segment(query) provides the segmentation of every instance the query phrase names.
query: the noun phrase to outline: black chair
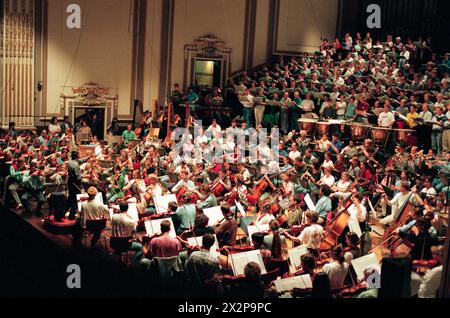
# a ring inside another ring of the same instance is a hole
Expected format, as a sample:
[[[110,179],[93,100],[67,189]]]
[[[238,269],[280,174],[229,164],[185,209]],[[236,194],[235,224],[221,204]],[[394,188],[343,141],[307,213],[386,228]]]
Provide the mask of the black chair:
[[[104,245],[103,245],[106,250],[107,248],[107,244],[106,239],[105,237],[101,235],[101,233],[104,229],[105,231],[107,219],[103,219],[99,220],[87,220],[86,223],[86,227],[83,231],[83,235],[84,245],[87,245],[87,240],[91,235],[95,235],[96,233],[100,233],[100,238],[99,239],[103,241]]]
[[[65,215],[66,209],[66,204],[67,198],[64,192],[55,192],[51,193],[48,202],[49,202],[50,214],[54,214],[54,218],[56,222],[62,221]]]
[[[131,259],[129,253],[132,243],[132,236],[128,237],[111,237],[110,240],[110,247],[114,252],[116,254],[120,257],[121,262],[126,263],[124,264],[129,264],[131,263]],[[125,260],[124,258],[125,255]]]
[[[272,259],[267,269],[269,272],[275,270],[279,269],[279,276],[283,276],[285,274],[289,272],[289,264],[287,260],[279,259]]]

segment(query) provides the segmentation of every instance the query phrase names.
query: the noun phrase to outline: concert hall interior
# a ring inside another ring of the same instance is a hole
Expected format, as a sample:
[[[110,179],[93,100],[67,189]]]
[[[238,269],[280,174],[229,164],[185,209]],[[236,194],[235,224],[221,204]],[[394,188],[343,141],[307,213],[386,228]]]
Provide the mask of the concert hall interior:
[[[261,300],[334,298],[450,298],[449,212],[450,186],[450,45],[449,0],[433,0],[0,0],[0,283],[0,297],[119,297],[239,299],[246,298]]]

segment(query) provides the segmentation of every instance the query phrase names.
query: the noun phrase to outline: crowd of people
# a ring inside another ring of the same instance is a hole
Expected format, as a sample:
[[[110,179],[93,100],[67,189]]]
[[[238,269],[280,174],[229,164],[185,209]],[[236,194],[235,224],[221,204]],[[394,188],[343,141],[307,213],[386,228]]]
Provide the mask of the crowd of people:
[[[178,86],[170,97],[175,113],[163,108],[159,121],[160,139],[153,135],[151,117],[147,112],[136,129],[130,124],[121,134],[116,120],[107,131],[122,138],[118,145],[93,138],[85,145],[76,138],[80,129],[89,130],[86,123],[74,128],[66,117],[60,125],[56,119],[38,135],[28,131],[16,131],[14,125],[1,135],[0,160],[3,203],[30,217],[33,212],[40,217],[47,202],[56,223],[74,219],[73,243],[82,250],[81,235],[91,221],[111,220],[111,243],[124,239],[136,265],[161,274],[161,267],[168,266],[181,274],[169,276],[189,282],[189,295],[263,297],[377,297],[379,290],[356,276],[351,261],[379,250],[383,256],[409,256],[413,262],[411,296],[436,297],[441,277],[445,237],[447,233],[450,161],[449,55],[441,59],[424,43],[388,38],[386,42],[372,40],[369,33],[364,39],[358,33],[354,40],[348,33],[343,41],[324,41],[319,52],[312,56],[285,58],[231,81],[225,91],[234,93],[242,105],[242,118],[234,118],[225,130],[215,118],[209,127],[194,127],[199,132],[193,137],[187,129],[180,144],[173,137],[177,126],[189,127],[197,113],[179,111],[183,102],[194,105],[200,98],[191,88],[186,97]],[[302,277],[309,274],[313,286],[280,293],[272,282],[279,277]],[[257,250],[263,262],[248,262],[240,275],[236,275],[232,255]],[[355,123],[362,127],[387,128],[387,134],[381,139],[356,134],[352,127]],[[254,147],[240,142],[260,133],[268,128],[268,140],[279,140],[278,144],[259,144]],[[223,218],[212,225],[204,210],[218,207]],[[161,214],[156,199],[171,194],[176,197]],[[146,234],[145,221],[161,220],[157,233]],[[288,251],[296,246],[306,247],[299,260],[290,259]],[[302,125],[302,119],[312,120],[312,126],[328,122],[328,130],[312,129]],[[406,129],[414,131],[407,138],[399,139],[391,132]],[[94,229],[91,247],[95,247],[105,227]],[[213,98],[219,108],[224,102],[220,89],[215,89]],[[61,207],[53,200],[60,191],[68,201]],[[371,277],[378,269],[372,266],[364,269],[365,278]],[[136,206],[138,218],[131,216],[130,206]],[[87,193],[87,200],[80,203],[78,194]],[[200,238],[196,245],[188,238]],[[250,226],[262,230],[251,233]],[[375,242],[375,236],[381,236],[379,244]],[[383,233],[374,234],[374,227]],[[234,139],[240,133],[244,139]]]

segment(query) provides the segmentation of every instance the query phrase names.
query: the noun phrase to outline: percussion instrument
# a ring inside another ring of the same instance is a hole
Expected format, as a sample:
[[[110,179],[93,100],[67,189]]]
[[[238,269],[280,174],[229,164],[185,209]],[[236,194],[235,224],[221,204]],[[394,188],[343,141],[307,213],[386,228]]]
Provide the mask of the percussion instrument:
[[[358,124],[352,123],[354,124],[349,124],[351,132],[352,139],[356,141],[361,141],[365,139],[367,134],[368,126],[362,124]]]
[[[410,129],[395,129],[395,131],[396,141],[400,143],[404,143],[407,141],[408,137],[412,136],[415,131]]]
[[[390,128],[382,127],[371,127],[371,132],[372,138],[376,144],[385,144],[389,135],[389,133],[391,130]]]
[[[324,135],[329,135],[330,125],[330,123],[328,122],[317,122],[316,125],[316,132],[318,137],[322,137]]]
[[[299,129],[307,132],[307,136],[311,137],[312,136],[313,136],[315,126],[318,121],[318,119],[317,119],[302,118],[298,120]]]

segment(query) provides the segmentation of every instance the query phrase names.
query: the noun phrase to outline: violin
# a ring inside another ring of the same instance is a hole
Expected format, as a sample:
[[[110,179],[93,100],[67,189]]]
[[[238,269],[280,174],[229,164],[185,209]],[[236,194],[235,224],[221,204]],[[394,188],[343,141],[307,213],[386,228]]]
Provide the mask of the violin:
[[[219,253],[220,253],[223,255],[227,255],[240,253],[255,250],[254,246],[250,245],[236,245],[234,246],[225,246],[219,249]]]
[[[363,292],[367,290],[367,288],[366,284],[362,283],[361,283],[354,286],[347,288],[342,289],[338,292],[336,293],[339,298],[347,298],[356,296]]]
[[[288,231],[289,234],[293,236],[299,236],[304,229],[312,225],[313,224],[308,223],[304,223],[304,224],[296,226],[292,226]]]
[[[187,186],[181,186],[179,190],[177,191],[176,196],[177,201],[179,201],[182,196],[186,193],[187,193],[188,189]]]

